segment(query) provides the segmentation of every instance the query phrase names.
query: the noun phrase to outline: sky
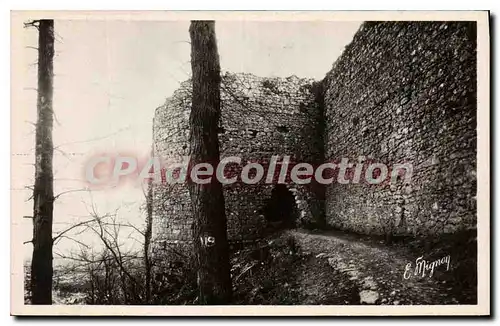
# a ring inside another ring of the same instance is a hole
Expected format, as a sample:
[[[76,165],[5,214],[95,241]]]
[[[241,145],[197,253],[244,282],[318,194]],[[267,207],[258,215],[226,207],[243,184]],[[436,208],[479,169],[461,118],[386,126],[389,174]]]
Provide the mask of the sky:
[[[54,106],[55,118],[53,136],[56,149],[54,155],[55,194],[71,190],[56,200],[54,210],[54,233],[88,218],[89,205],[93,204],[101,215],[119,209],[118,217],[141,227],[145,218],[140,208],[144,201],[142,189],[133,187],[87,192],[71,192],[85,187],[82,178],[85,161],[95,153],[122,151],[143,155],[149,152],[152,136],[152,122],[154,111],[190,74],[189,21],[55,20],[56,37],[54,67]],[[282,22],[222,21],[215,23],[221,69],[233,72],[245,72],[268,77],[287,77],[293,75],[321,80],[350,41],[362,22],[332,21]],[[34,123],[36,119],[36,51],[30,47],[37,47],[37,30],[32,28],[23,30],[22,36],[23,50],[19,52],[23,68],[19,70],[23,83],[22,98],[12,110],[12,172],[11,182],[14,222],[22,224],[22,241],[30,241],[32,234],[31,220],[22,217],[32,215],[33,203],[29,198],[32,192],[24,187],[33,184],[34,168]],[[79,248],[75,241],[64,239],[55,246],[55,251],[66,254]],[[89,245],[99,247],[98,240],[82,234],[75,236]],[[22,252],[24,259],[30,259],[32,250],[31,244],[25,244]],[[128,246],[138,245],[126,234],[123,243]]]

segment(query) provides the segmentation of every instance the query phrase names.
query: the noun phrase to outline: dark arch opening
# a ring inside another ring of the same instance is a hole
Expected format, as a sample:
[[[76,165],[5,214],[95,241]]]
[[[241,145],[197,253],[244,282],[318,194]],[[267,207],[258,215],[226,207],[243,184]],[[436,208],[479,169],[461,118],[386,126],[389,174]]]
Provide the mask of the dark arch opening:
[[[298,211],[293,194],[291,192],[286,186],[279,184],[272,191],[271,196],[264,210],[264,215],[269,225],[276,228],[295,228],[298,215]]]

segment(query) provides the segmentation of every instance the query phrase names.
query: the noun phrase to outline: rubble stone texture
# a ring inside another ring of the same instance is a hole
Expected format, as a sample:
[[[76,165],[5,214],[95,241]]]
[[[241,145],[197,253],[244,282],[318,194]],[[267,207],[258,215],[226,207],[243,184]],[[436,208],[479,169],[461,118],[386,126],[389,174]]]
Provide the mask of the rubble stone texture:
[[[323,146],[322,139],[322,111],[317,102],[317,87],[313,80],[300,78],[293,76],[286,78],[262,78],[249,74],[224,73],[222,77],[221,96],[221,111],[222,115],[219,137],[221,149],[221,158],[235,156],[243,158],[239,169],[233,164],[228,165],[226,169],[239,177],[242,167],[248,162],[257,162],[266,167],[272,155],[279,155],[281,160],[284,155],[289,155],[293,161],[317,164],[322,161]],[[224,186],[224,190],[229,240],[235,242],[251,241],[259,238],[264,234],[268,224],[264,216],[264,210],[271,197],[275,184],[266,184],[262,181],[258,184],[250,185],[239,182]],[[191,241],[191,204],[186,184],[160,184],[153,187],[153,240],[157,247],[186,243]],[[186,81],[164,104],[156,110],[154,121],[154,155],[179,162],[189,153],[189,117],[191,106],[191,81]],[[287,183],[288,188],[294,199],[298,217],[297,223],[305,223],[324,216],[324,188],[311,185],[295,185]]]
[[[325,154],[327,161],[349,156],[355,163],[359,156],[366,156],[366,160],[385,163],[390,166],[395,163],[409,162],[413,164],[413,177],[407,185],[402,180],[394,184],[374,185],[363,184],[355,185],[331,184],[326,191],[326,210],[327,222],[335,227],[368,234],[395,234],[421,236],[449,233],[476,226],[476,110],[476,34],[475,23],[461,22],[365,22],[324,79],[326,124],[325,138]]]
[[[411,182],[405,183],[403,178],[395,183],[386,182],[376,185],[361,184],[304,185],[286,184],[293,196],[298,214],[298,224],[321,223],[324,219],[330,226],[360,233],[422,236],[453,232],[476,226],[476,37],[475,22],[365,22],[322,82],[295,77],[281,78],[262,78],[247,74],[224,73],[222,77],[222,116],[220,130],[221,157],[240,156],[243,163],[254,161],[265,164],[272,155],[291,155],[293,160],[317,165],[326,161],[338,161],[345,156],[355,164],[362,155],[367,162],[374,161],[391,165],[408,162],[414,165]],[[276,185],[238,183],[224,186],[229,240],[239,242],[258,239],[264,235],[268,226],[263,211]],[[172,243],[183,244],[191,242],[191,206],[186,184],[156,185],[153,190],[153,240],[157,249]],[[186,81],[155,113],[153,137],[155,155],[178,160],[189,152],[190,81]]]

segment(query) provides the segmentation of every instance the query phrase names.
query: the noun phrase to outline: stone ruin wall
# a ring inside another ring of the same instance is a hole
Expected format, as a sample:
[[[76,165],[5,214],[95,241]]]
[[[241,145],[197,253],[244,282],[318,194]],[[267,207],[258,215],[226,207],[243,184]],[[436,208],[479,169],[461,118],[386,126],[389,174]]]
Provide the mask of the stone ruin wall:
[[[219,134],[221,157],[237,156],[242,158],[242,166],[248,161],[257,161],[265,166],[272,155],[289,155],[297,161],[310,162],[315,165],[322,160],[322,112],[317,103],[317,92],[313,80],[299,78],[294,76],[286,78],[262,78],[249,74],[238,74],[226,73],[222,75],[221,98],[221,123]],[[262,181],[254,185],[243,184],[239,182],[223,186],[228,224],[228,235],[230,242],[244,242],[258,239],[264,235],[267,225],[262,211],[271,196],[274,184],[267,185]],[[153,186],[153,239],[154,247],[159,248],[166,246],[180,246],[190,243],[192,239],[192,229],[191,204],[186,184],[166,185]],[[155,112],[153,138],[155,155],[180,161],[180,157],[189,155],[189,116],[191,108],[191,82],[187,81]],[[293,193],[300,216],[300,223],[306,223],[315,217],[323,216],[323,205],[324,189],[309,185],[288,185],[289,190]]]
[[[476,226],[476,122],[476,35],[475,22],[365,22],[325,78],[326,146],[325,158],[333,160],[348,156],[355,163],[362,154],[366,159],[388,164],[409,162],[413,164],[413,177],[409,185],[401,181],[392,185],[334,184],[326,188],[326,216],[328,224],[343,229],[369,234],[382,234],[391,233],[416,236],[450,233]]]
[[[274,155],[294,155],[296,160],[316,164],[346,157],[356,163],[359,157],[389,165],[408,162],[413,163],[413,177],[408,185],[401,180],[395,184],[369,185],[365,183],[344,185],[335,183],[325,187],[288,185],[295,197],[304,224],[325,217],[326,223],[336,228],[367,234],[393,234],[423,236],[454,232],[476,227],[476,110],[476,37],[475,22],[365,22],[321,84],[295,77],[284,78],[261,78],[248,74],[224,74],[222,89],[222,125],[220,129],[221,157],[236,155],[246,160],[264,161]],[[229,240],[236,241],[258,239],[265,232],[266,222],[261,212],[275,185],[240,185],[224,185]],[[188,243],[191,239],[191,218],[189,194],[185,185],[154,187],[153,240],[158,248],[168,243]],[[190,82],[185,82],[154,114],[154,149],[157,155],[175,157],[189,154],[188,144],[190,101]]]

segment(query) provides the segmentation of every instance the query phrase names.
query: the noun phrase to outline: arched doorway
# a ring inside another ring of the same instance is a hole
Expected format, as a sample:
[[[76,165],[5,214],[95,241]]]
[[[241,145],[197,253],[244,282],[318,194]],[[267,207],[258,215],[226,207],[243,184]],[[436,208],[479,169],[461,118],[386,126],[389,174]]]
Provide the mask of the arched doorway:
[[[276,228],[292,228],[296,226],[296,222],[298,215],[298,210],[296,206],[295,199],[290,190],[284,185],[278,184],[272,191],[271,196],[264,210],[264,215],[269,225]]]

